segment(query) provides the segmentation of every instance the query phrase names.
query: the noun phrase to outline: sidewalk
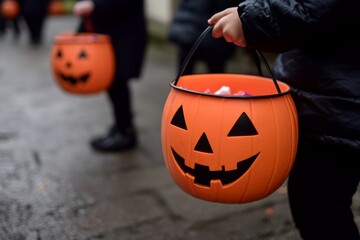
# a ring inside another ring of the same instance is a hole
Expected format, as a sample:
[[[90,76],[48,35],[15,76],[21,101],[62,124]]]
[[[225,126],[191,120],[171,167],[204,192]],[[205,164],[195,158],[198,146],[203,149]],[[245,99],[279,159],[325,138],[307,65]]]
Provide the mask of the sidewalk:
[[[7,240],[81,240],[86,239],[123,240],[184,240],[198,239],[217,240],[256,240],[260,239],[293,240],[300,239],[293,225],[287,202],[286,187],[282,187],[268,198],[250,204],[224,204],[207,202],[187,195],[174,183],[165,166],[162,154],[160,139],[160,129],[162,110],[169,91],[169,82],[176,76],[175,53],[171,46],[150,45],[142,78],[138,81],[133,81],[135,118],[139,134],[140,145],[138,149],[122,153],[110,154],[102,154],[92,151],[88,146],[88,140],[95,135],[103,133],[112,121],[110,111],[105,94],[86,96],[69,95],[60,90],[53,79],[49,63],[52,36],[59,32],[75,29],[76,21],[70,17],[54,17],[48,20],[47,33],[44,45],[37,49],[30,48],[24,38],[15,43],[10,36],[0,40],[0,224],[0,240]],[[359,214],[359,196],[355,195],[356,213]]]

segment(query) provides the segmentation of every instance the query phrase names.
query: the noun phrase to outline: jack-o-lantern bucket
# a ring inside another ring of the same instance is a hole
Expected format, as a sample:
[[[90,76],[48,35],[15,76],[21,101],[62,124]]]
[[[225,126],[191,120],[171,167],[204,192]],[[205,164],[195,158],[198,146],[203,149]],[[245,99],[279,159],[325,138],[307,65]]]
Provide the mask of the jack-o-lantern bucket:
[[[115,73],[115,59],[113,49],[108,35],[97,34],[93,33],[61,33],[56,36],[51,53],[51,61],[53,74],[59,86],[67,92],[78,94],[89,94],[98,93],[107,90],[111,84]]]
[[[1,14],[4,18],[9,19],[14,19],[18,16],[20,12],[20,8],[19,4],[17,0],[4,0],[1,5]]]
[[[49,15],[60,15],[65,13],[66,11],[65,7],[65,3],[63,1],[59,0],[52,0],[49,5],[48,12]]]
[[[246,203],[262,199],[268,196],[278,189],[286,180],[293,165],[297,149],[298,135],[298,122],[296,109],[290,93],[291,89],[287,84],[268,78],[256,76],[236,74],[200,74],[181,76],[181,71],[177,79],[170,83],[171,89],[164,106],[162,119],[161,134],[162,148],[166,166],[177,185],[183,190],[194,197],[213,202],[230,203]],[[218,95],[213,93],[224,86],[230,87],[232,92],[245,92],[248,94],[232,95]],[[193,54],[189,52],[188,59]],[[199,38],[193,49],[201,39]],[[263,55],[259,53],[265,62]]]

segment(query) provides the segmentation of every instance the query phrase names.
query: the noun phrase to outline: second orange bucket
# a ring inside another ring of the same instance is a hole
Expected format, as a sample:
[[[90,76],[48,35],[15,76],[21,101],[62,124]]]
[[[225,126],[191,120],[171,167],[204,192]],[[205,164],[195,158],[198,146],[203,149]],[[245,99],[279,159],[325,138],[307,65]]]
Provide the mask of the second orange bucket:
[[[115,71],[115,58],[109,36],[100,34],[90,33],[82,33],[78,34],[74,33],[61,33],[56,36],[51,53],[51,61],[53,74],[59,86],[67,92],[78,94],[89,94],[98,93],[106,90],[111,86]]]

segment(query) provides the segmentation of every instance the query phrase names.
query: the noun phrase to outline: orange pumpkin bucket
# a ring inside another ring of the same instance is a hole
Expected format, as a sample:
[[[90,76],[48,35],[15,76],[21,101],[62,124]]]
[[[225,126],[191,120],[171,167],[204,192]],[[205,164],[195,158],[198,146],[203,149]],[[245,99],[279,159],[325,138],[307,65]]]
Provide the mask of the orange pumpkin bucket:
[[[61,15],[65,13],[66,11],[64,2],[60,0],[52,0],[49,5],[48,12],[49,15]]]
[[[230,203],[246,203],[262,199],[270,195],[285,182],[293,165],[297,149],[298,135],[298,123],[296,109],[290,93],[291,89],[287,84],[273,79],[256,76],[236,74],[200,74],[181,76],[183,69],[176,79],[170,83],[171,89],[164,106],[161,127],[161,137],[163,154],[167,168],[170,174],[178,186],[187,193],[197,198],[213,202]],[[236,95],[218,95],[213,93],[224,86],[230,87],[232,92],[248,93]],[[183,65],[184,70],[188,60],[203,37],[212,27],[208,27],[200,37],[193,47]],[[266,62],[265,58],[259,53],[262,59]],[[268,65],[269,72],[273,75]]]
[[[93,33],[61,33],[56,36],[51,53],[51,61],[53,74],[57,83],[64,91],[77,94],[89,94],[98,93],[106,90],[111,86],[115,71],[115,59],[113,49],[108,35],[97,34]]]
[[[14,19],[18,16],[20,12],[20,8],[19,3],[15,0],[4,0],[1,5],[1,14],[4,18],[9,19]]]

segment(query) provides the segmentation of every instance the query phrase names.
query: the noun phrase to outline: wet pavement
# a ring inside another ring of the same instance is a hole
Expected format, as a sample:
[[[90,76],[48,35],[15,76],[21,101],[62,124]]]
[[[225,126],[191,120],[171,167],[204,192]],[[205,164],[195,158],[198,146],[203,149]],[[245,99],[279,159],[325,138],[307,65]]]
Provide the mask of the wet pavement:
[[[53,78],[50,66],[50,51],[53,37],[56,33],[76,28],[76,20],[71,17],[51,17],[47,23],[44,45],[32,49],[28,44],[26,31],[18,41],[14,40],[10,33],[4,38],[0,39],[0,240],[81,240],[89,239],[120,240],[145,239],[149,240],[162,239],[215,239],[228,240],[233,239],[248,240],[263,239],[296,240],[300,239],[293,225],[288,206],[285,185],[267,198],[252,203],[242,204],[225,204],[209,202],[191,197],[178,188],[167,171],[162,154],[160,138],[160,129],[162,110],[169,91],[169,83],[176,75],[176,56],[172,46],[166,45],[151,44],[148,50],[145,67],[140,81],[132,82],[136,126],[139,134],[139,145],[137,149],[121,153],[96,153],[87,145],[90,138],[106,131],[111,122],[111,114],[105,93],[83,96],[64,93],[56,84]],[[252,71],[247,64],[246,56],[241,55],[231,65],[235,71]],[[354,208],[358,217],[360,210],[359,205],[360,200],[357,193],[354,200]]]

